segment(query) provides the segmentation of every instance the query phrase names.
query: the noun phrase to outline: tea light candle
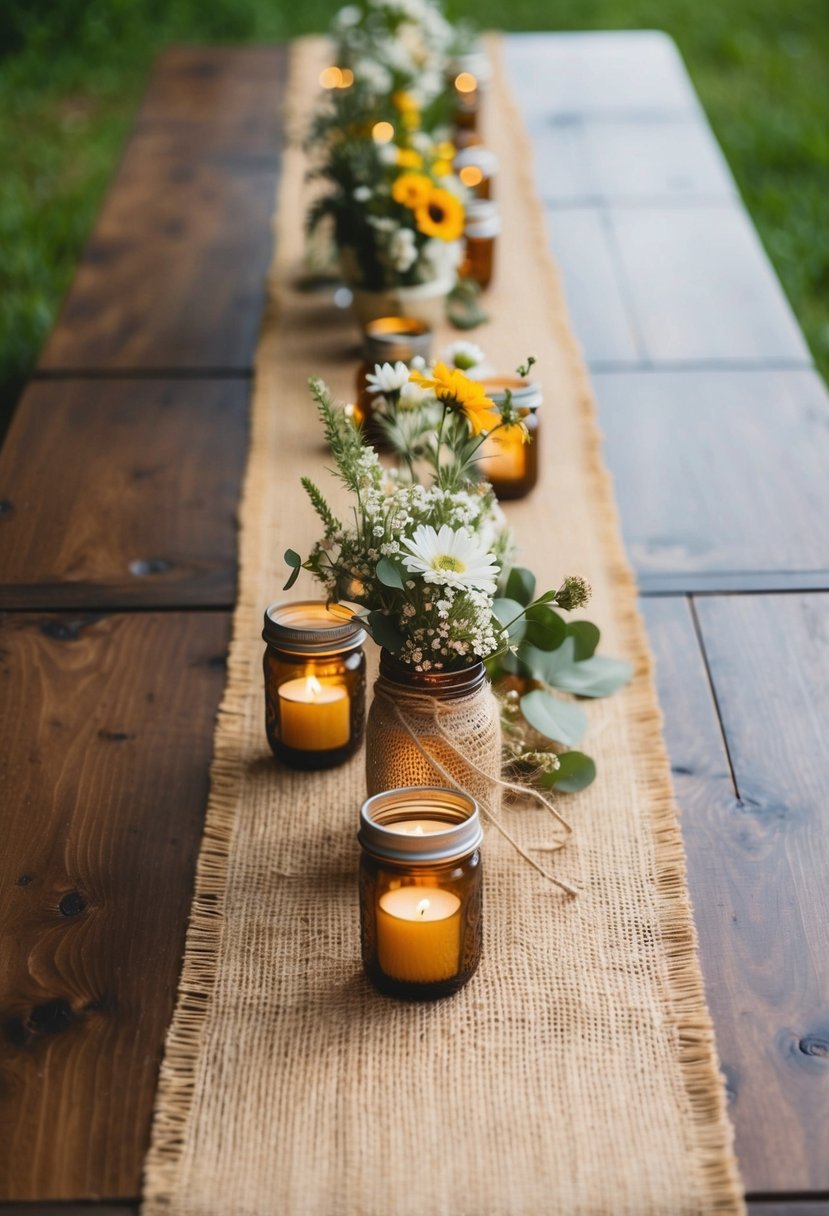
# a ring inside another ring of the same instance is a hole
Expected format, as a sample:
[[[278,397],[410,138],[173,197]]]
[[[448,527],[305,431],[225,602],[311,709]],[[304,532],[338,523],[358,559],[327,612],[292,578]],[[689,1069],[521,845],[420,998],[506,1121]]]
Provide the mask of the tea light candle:
[[[415,836],[426,835],[447,830],[447,823],[430,819],[411,819],[385,825],[387,830],[396,833]]]
[[[385,892],[379,899],[377,914],[377,945],[379,965],[387,976],[400,981],[420,983],[431,983],[451,979],[459,970],[461,935],[460,898],[451,892],[437,887],[406,886]]]
[[[286,681],[278,688],[281,739],[285,745],[302,751],[313,750],[325,750],[342,747],[348,742],[350,731],[350,703],[346,688],[335,685],[323,685],[313,676]]]
[[[513,481],[518,482],[524,479],[527,470],[526,459],[528,445],[519,428],[515,427],[497,432],[485,440],[481,447],[479,455],[488,479],[493,482]]]

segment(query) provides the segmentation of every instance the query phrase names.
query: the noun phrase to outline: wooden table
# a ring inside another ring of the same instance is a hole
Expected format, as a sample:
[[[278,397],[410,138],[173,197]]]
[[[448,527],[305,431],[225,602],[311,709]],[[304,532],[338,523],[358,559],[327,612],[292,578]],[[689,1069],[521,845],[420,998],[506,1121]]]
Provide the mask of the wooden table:
[[[164,1033],[172,1010],[206,796],[214,714],[221,694],[236,579],[235,519],[247,437],[247,405],[271,239],[269,221],[281,154],[276,111],[285,77],[285,49],[204,50],[174,49],[163,55],[68,299],[0,454],[0,673],[3,683],[0,764],[4,834],[0,871],[2,1046],[0,1121],[0,1212],[124,1213],[136,1207]],[[673,46],[662,34],[510,36],[507,63],[536,151],[537,185],[547,205],[552,246],[564,270],[574,323],[592,370],[627,541],[642,587],[680,804],[705,973],[753,1216],[818,1216],[829,1212],[829,991],[826,787],[829,692],[829,401]]]

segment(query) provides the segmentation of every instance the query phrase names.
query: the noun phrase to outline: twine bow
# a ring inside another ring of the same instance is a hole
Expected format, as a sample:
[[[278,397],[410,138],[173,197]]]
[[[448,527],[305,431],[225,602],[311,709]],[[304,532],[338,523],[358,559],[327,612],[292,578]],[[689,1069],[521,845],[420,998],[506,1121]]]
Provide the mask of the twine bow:
[[[565,832],[565,838],[551,845],[530,846],[541,850],[552,852],[564,847],[573,832],[572,826],[540,791],[490,774],[461,752],[440,721],[441,715],[448,716],[463,712],[463,706],[477,699],[478,692],[452,700],[451,707],[443,707],[439,700],[431,696],[400,689],[398,685],[389,685],[381,675],[375,685],[375,696],[383,701],[424,759],[448,782],[449,787],[467,793],[455,777],[425,746],[422,739],[412,725],[407,710],[431,719],[436,732],[446,744],[450,752],[465,766],[473,770],[490,785],[537,801]],[[479,797],[477,801],[487,820],[508,842],[518,854],[543,877],[571,897],[578,897],[578,890],[543,867],[526,851],[501,823],[497,812]]]

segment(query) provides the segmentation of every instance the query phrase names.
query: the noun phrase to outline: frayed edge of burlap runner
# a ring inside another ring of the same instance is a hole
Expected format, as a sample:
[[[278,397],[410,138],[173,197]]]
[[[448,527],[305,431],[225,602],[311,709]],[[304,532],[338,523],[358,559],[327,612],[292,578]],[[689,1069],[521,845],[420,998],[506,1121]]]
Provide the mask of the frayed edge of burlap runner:
[[[732,1213],[746,1210],[735,1152],[733,1130],[726,1108],[724,1082],[719,1065],[712,1020],[708,1010],[698,952],[698,940],[687,884],[686,858],[663,733],[663,720],[653,678],[654,663],[642,616],[637,607],[638,588],[623,545],[621,526],[611,474],[603,459],[603,442],[592,389],[579,345],[573,335],[560,275],[550,255],[538,259],[548,299],[549,321],[576,388],[585,444],[584,466],[598,510],[596,517],[611,574],[619,592],[615,602],[627,652],[634,662],[634,679],[628,696],[631,752],[641,761],[650,802],[661,935],[667,961],[669,1014],[677,1032],[679,1058],[705,1177],[710,1184],[711,1212]],[[534,181],[532,146],[506,78],[500,35],[490,34],[485,39],[501,101],[507,110],[513,138],[520,151],[522,185],[539,251],[550,249],[546,220]]]

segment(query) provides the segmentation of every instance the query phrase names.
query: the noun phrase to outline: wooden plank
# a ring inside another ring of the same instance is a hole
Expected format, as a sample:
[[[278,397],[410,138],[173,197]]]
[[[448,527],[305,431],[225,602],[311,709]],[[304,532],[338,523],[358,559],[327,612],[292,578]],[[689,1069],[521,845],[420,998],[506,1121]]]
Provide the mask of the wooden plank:
[[[829,1200],[822,1199],[794,1198],[780,1201],[756,1199],[748,1204],[748,1216],[829,1216]]]
[[[188,132],[159,125],[138,129],[130,142],[91,239],[81,259],[73,285],[40,360],[40,371],[126,370],[251,370],[265,296],[265,275],[271,259],[271,224],[278,162],[250,164],[193,142]]]
[[[162,1044],[174,1001],[207,791],[213,720],[223,685],[229,614],[163,614],[99,617],[5,615],[0,620],[0,680],[13,694],[0,699],[0,783],[6,815],[0,866],[0,998],[4,1045],[0,1099],[0,1197],[17,1201],[133,1197],[138,1195]]]
[[[22,399],[0,458],[0,536],[0,606],[9,608],[210,605],[231,605],[235,597],[236,553],[235,513],[246,453],[249,380],[77,380],[33,382]]]
[[[534,173],[537,188],[543,200],[565,206],[594,206],[615,203],[671,203],[677,200],[690,205],[731,199],[737,191],[713,134],[701,118],[680,117],[665,119],[616,120],[577,118],[567,122],[552,123],[538,130],[533,139]]]
[[[158,57],[148,91],[138,115],[137,126],[140,130],[159,124],[175,124],[180,129],[186,128],[190,138],[237,156],[273,158],[279,153],[281,88],[287,71],[288,45],[276,46],[215,47],[179,46],[168,48]]]
[[[643,335],[646,353],[652,361],[729,359],[766,361],[784,359],[807,366],[811,361],[808,347],[747,214],[739,204],[704,207],[663,207],[612,208],[609,212],[634,314]]]
[[[516,99],[533,136],[540,125],[572,115],[637,116],[700,114],[701,107],[673,40],[660,31],[595,31],[579,33],[543,33],[509,34],[505,40],[505,62]]]
[[[548,208],[546,214],[550,245],[563,276],[568,309],[575,332],[587,362],[637,363],[641,356],[641,347],[624,297],[606,220],[601,210],[584,208],[576,209]]]
[[[825,731],[829,706],[829,597],[816,595],[714,597],[695,602],[716,697],[715,703],[686,600],[647,600],[644,610],[657,659],[657,676],[688,856],[689,879],[708,994],[736,1130],[736,1145],[745,1184],[750,1193],[804,1194],[829,1190],[829,1163],[824,1146],[828,1112],[829,1000],[826,929],[829,902],[825,880],[829,854],[821,811],[829,768]],[[727,752],[716,711],[719,705],[728,745]]]
[[[614,476],[628,550],[648,590],[710,590],[712,576],[719,574],[729,588],[762,586],[764,573],[777,576],[777,585],[801,586],[806,577],[822,586],[829,586],[829,395],[819,376],[810,370],[782,371],[595,373],[594,378],[608,460]]]

